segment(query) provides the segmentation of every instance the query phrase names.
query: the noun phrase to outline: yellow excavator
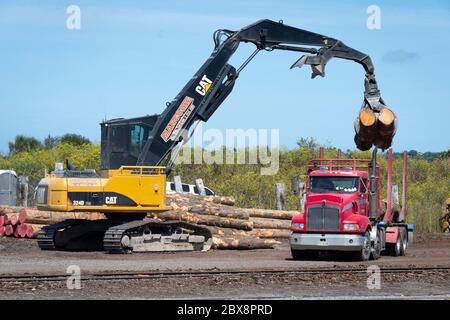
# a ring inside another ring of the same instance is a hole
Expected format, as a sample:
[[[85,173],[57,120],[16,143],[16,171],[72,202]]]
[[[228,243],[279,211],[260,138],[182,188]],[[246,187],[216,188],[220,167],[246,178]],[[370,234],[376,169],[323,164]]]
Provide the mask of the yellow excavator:
[[[167,210],[165,203],[166,175],[170,173],[173,162],[183,144],[187,142],[200,121],[206,122],[230,93],[241,71],[262,50],[270,51],[284,50],[308,53],[296,61],[290,68],[311,65],[312,78],[325,75],[325,64],[334,57],[355,61],[363,66],[366,72],[363,108],[369,108],[378,114],[385,106],[375,79],[373,64],[369,56],[347,46],[340,41],[323,35],[285,25],[282,21],[261,20],[238,31],[219,29],[214,34],[214,49],[211,55],[174,99],[169,103],[161,114],[130,119],[114,119],[101,123],[101,173],[90,170],[77,170],[67,161],[66,169],[58,168],[39,182],[36,195],[38,209],[43,210],[73,212],[102,212],[107,219],[95,220],[70,219],[43,228],[38,236],[38,243],[41,249],[52,250],[71,250],[102,249],[112,253],[158,251],[207,250],[211,247],[212,235],[208,228],[177,221],[167,222],[144,219],[148,213]],[[256,49],[238,69],[227,63],[242,42],[255,44]],[[364,140],[364,146],[358,145],[359,137],[354,137],[358,147],[367,149],[374,145],[386,149],[391,143],[395,130],[388,135],[384,134],[382,139]]]

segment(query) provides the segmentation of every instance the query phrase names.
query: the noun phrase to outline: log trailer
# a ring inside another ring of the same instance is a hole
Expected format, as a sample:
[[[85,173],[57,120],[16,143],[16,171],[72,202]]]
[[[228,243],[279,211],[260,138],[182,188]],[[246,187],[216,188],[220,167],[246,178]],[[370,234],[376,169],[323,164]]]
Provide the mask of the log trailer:
[[[165,222],[144,220],[148,212],[169,210],[165,205],[166,178],[182,145],[187,142],[200,121],[206,122],[231,92],[242,70],[261,51],[284,50],[307,53],[298,59],[291,67],[311,66],[313,78],[324,75],[327,62],[334,57],[353,61],[362,65],[365,71],[364,85],[365,89],[362,109],[367,115],[356,130],[355,141],[359,148],[370,148],[373,144],[385,149],[390,146],[396,125],[392,111],[385,106],[376,82],[373,65],[369,56],[347,46],[342,42],[330,37],[285,25],[282,21],[261,20],[238,31],[219,29],[214,34],[214,49],[211,55],[173,100],[167,104],[162,114],[130,119],[115,119],[101,123],[101,174],[90,170],[78,171],[68,163],[67,170],[56,170],[40,181],[37,191],[37,205],[39,210],[70,211],[92,211],[105,213],[107,219],[97,221],[69,220],[43,228],[38,237],[38,243],[41,249],[69,249],[102,248],[109,252],[198,250],[208,250],[211,245],[211,233],[205,228],[180,222]],[[237,69],[227,62],[242,43],[251,43],[257,48]],[[386,125],[383,114],[391,115],[391,122]]]
[[[380,193],[381,189],[380,168],[377,159],[377,148],[373,148],[372,159],[326,159],[321,158],[309,161],[307,168],[307,192],[304,212],[292,218],[292,233],[290,241],[292,256],[295,260],[312,258],[320,252],[327,251],[333,251],[352,255],[356,260],[365,261],[371,259],[377,260],[383,252],[393,256],[405,255],[408,245],[413,241],[413,225],[405,223],[406,217],[406,196],[407,152],[403,157],[403,176],[402,209],[394,212],[392,202],[392,148],[388,149],[388,168],[386,210],[381,209]]]

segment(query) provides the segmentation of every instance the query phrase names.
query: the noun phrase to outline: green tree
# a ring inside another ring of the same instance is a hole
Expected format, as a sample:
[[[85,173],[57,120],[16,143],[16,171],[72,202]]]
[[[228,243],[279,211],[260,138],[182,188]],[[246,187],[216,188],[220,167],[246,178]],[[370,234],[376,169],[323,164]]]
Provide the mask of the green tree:
[[[60,138],[60,142],[73,145],[78,146],[86,144],[91,144],[91,141],[87,138],[81,135],[77,134],[65,134]]]
[[[40,141],[33,137],[30,137],[22,135],[17,135],[15,138],[14,142],[9,142],[9,150],[11,154],[13,154],[21,152],[29,152],[38,149],[42,148],[42,145]]]
[[[313,150],[318,148],[319,146],[319,145],[316,140],[312,137],[307,138],[301,137],[302,138],[298,139],[296,143],[300,148],[305,147],[306,147]]]
[[[61,138],[60,137],[52,136],[49,134],[44,140],[43,144],[46,149],[51,149],[55,147],[61,142]]]

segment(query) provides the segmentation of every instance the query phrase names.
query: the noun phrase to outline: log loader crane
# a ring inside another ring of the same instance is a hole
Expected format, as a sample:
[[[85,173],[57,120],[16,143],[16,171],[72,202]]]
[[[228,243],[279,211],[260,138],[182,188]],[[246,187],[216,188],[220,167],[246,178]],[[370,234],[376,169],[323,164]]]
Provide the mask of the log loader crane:
[[[165,194],[166,178],[181,147],[190,137],[200,121],[207,121],[231,92],[241,72],[257,53],[263,50],[269,51],[284,50],[307,53],[298,59],[290,68],[308,65],[312,67],[312,78],[325,75],[325,67],[329,60],[335,57],[354,61],[362,65],[365,71],[363,109],[377,115],[386,109],[376,82],[373,65],[369,56],[347,46],[342,42],[330,37],[285,25],[282,21],[261,20],[238,31],[219,29],[214,34],[214,49],[211,55],[173,100],[168,104],[162,114],[130,119],[115,119],[101,123],[101,175],[91,170],[78,171],[68,165],[68,170],[56,170],[40,181],[37,192],[37,204],[39,210],[70,211],[92,211],[104,213],[107,219],[95,221],[71,219],[43,228],[38,237],[38,243],[41,249],[103,249],[109,252],[204,250],[210,249],[212,237],[208,229],[181,222],[163,222],[144,219],[148,212],[168,210],[165,205]],[[369,130],[356,130],[355,141],[359,147],[368,149],[374,144],[382,148],[390,146],[396,128],[379,128],[379,135],[371,122]],[[241,42],[255,44],[255,51],[237,69],[227,62],[238,48]]]

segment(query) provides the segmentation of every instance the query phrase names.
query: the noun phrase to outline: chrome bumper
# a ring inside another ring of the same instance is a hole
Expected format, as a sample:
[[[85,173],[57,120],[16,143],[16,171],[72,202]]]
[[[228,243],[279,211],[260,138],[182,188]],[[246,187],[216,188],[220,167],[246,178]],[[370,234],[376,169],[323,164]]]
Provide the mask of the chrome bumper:
[[[296,250],[325,250],[333,251],[331,250],[342,251],[356,251],[362,249],[364,242],[364,238],[362,235],[354,234],[319,234],[297,233],[292,233],[290,240],[291,249]]]

